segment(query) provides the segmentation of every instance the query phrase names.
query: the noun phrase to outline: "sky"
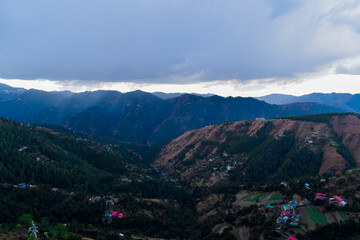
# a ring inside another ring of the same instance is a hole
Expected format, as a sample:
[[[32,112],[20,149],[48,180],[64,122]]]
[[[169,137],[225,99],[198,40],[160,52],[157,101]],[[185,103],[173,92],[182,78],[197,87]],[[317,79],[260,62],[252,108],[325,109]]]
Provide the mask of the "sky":
[[[70,90],[76,92],[103,89],[125,92],[140,89],[146,91],[211,93],[223,96],[261,96],[273,93],[300,95],[315,92],[337,92],[360,93],[360,1],[354,0],[173,0],[65,0],[58,1],[39,0],[0,0],[0,82],[16,87],[33,88],[48,90]]]

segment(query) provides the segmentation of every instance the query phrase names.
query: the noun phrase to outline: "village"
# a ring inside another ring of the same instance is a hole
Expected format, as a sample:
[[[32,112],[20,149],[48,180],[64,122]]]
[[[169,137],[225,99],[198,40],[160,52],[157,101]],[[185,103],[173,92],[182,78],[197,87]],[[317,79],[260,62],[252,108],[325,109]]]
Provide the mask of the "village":
[[[277,230],[286,237],[287,235],[282,232],[287,230],[290,228],[299,227],[301,223],[301,215],[304,211],[303,207],[307,206],[311,204],[311,202],[305,201],[300,202],[294,201],[289,201],[288,204],[282,205],[280,216],[276,220]],[[348,204],[342,198],[338,196],[334,196],[329,199],[326,194],[322,193],[316,193],[314,200],[328,201],[331,204],[333,204],[339,207],[344,207]],[[307,189],[311,189],[309,184],[305,182],[304,187]],[[286,187],[290,187],[285,181],[280,183]],[[276,208],[272,205],[265,206],[270,209]],[[287,237],[292,240],[296,240],[298,239],[292,236]]]

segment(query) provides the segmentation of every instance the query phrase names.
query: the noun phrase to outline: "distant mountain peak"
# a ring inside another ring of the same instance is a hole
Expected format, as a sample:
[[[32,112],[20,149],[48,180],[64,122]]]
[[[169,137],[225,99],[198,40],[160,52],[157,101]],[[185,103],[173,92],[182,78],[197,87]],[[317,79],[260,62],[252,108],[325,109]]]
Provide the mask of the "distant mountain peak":
[[[163,99],[169,99],[179,97],[182,95],[190,94],[191,95],[195,95],[203,97],[207,97],[216,96],[216,95],[208,93],[208,94],[191,93],[171,93],[157,92],[153,92],[150,94],[152,94],[159,97]]]

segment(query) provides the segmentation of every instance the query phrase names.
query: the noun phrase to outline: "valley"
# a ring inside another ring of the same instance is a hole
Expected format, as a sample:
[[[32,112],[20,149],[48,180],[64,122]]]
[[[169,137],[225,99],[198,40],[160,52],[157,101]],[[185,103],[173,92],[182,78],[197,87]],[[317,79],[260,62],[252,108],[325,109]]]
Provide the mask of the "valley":
[[[360,240],[360,1],[349,0],[317,1],[292,0],[220,1],[153,0],[149,1],[89,0],[78,1],[4,0],[0,5],[0,240]]]
[[[283,239],[290,236],[299,239],[317,239],[317,235],[335,236],[341,233],[349,239],[358,237],[360,233],[358,228],[360,205],[360,180],[358,144],[360,140],[360,120],[358,114],[346,113],[325,113],[321,114],[286,117],[268,120],[261,118],[254,120],[230,121],[188,131],[159,148],[130,143],[56,127],[25,124],[3,118],[0,122],[1,198],[2,213],[0,219],[0,239],[27,239],[31,234],[25,230],[35,223],[39,239],[237,239],[241,240],[260,239]],[[334,196],[344,199],[347,205],[341,206]],[[327,199],[318,199],[319,193],[327,195]],[[349,232],[341,230],[350,227],[355,230]],[[335,233],[332,229],[340,229]]]

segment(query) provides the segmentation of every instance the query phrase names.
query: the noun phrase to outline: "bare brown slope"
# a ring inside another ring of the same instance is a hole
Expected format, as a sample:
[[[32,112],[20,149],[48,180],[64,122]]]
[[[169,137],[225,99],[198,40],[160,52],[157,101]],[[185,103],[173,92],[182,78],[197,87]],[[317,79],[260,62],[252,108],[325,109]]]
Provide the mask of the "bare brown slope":
[[[239,163],[234,164],[236,156],[224,156],[223,153],[219,153],[218,145],[227,140],[230,131],[233,136],[240,136],[251,133],[252,131],[255,132],[263,126],[264,122],[260,121],[240,121],[238,122],[234,122],[208,126],[200,129],[189,131],[172,141],[163,148],[158,158],[153,164],[154,166],[162,169],[169,178],[179,178],[187,180],[194,179],[198,176],[205,176],[206,182],[199,182],[193,183],[199,185],[213,185],[221,181],[225,181],[228,176],[225,164],[233,163],[232,167]]]
[[[246,153],[232,154],[224,154],[219,145],[224,142],[228,141],[230,137],[235,139],[246,134],[252,136],[256,136],[257,132],[263,127],[266,121],[247,120],[216,125],[190,131],[175,139],[164,147],[160,155],[154,163],[154,166],[161,168],[168,176],[188,180],[193,180],[201,176],[201,180],[195,180],[202,182],[206,185],[212,185],[227,179],[228,175],[226,167],[230,165],[232,169],[241,167],[247,157]],[[322,163],[318,174],[340,170],[346,167],[346,160],[337,152],[334,133],[328,124],[316,122],[291,120],[287,119],[278,119],[272,121],[272,127],[269,133],[273,137],[278,138],[282,137],[287,131],[293,132],[299,146],[307,145],[311,149],[322,149],[324,153]],[[341,120],[335,118],[332,125],[337,126],[337,134],[344,135],[344,143],[350,150],[354,157],[360,152],[356,146],[360,146],[360,137],[356,141],[352,142],[348,139],[354,139],[354,134],[350,136],[348,132],[353,129],[347,125],[354,122],[359,124],[359,131],[357,136],[360,136],[360,119],[348,119],[345,117]]]
[[[323,156],[322,163],[319,172],[320,176],[321,175],[327,172],[332,172],[346,168],[346,160],[337,152],[337,148],[333,145],[332,138],[334,138],[333,133],[329,127],[328,124],[315,122],[303,121],[296,121],[285,119],[281,120],[277,120],[273,122],[275,127],[271,134],[275,136],[283,134],[286,131],[295,131],[295,135],[298,139],[298,142],[313,141],[314,145],[317,146],[321,140],[322,142],[323,152]]]
[[[344,169],[346,166],[346,160],[336,151],[336,147],[328,145],[327,144],[324,148],[324,152],[323,159],[319,172],[320,176],[321,175],[327,172],[335,172],[335,171]]]
[[[350,115],[346,115],[348,116],[336,116],[332,117],[331,122],[333,128],[337,135],[341,136],[343,140],[342,141],[343,144],[347,147],[351,154],[355,162],[357,167],[360,167],[360,119],[356,116]]]
[[[330,133],[330,129],[328,128],[327,124],[323,123],[318,123],[306,121],[297,121],[286,119],[280,119],[278,120],[274,120],[273,122],[274,128],[271,132],[270,134],[274,136],[283,134],[287,131],[291,131],[295,133],[295,137],[300,141],[304,141],[305,139],[310,138],[311,138],[313,133],[313,139],[314,138],[319,138],[320,136],[325,137],[329,137]]]

